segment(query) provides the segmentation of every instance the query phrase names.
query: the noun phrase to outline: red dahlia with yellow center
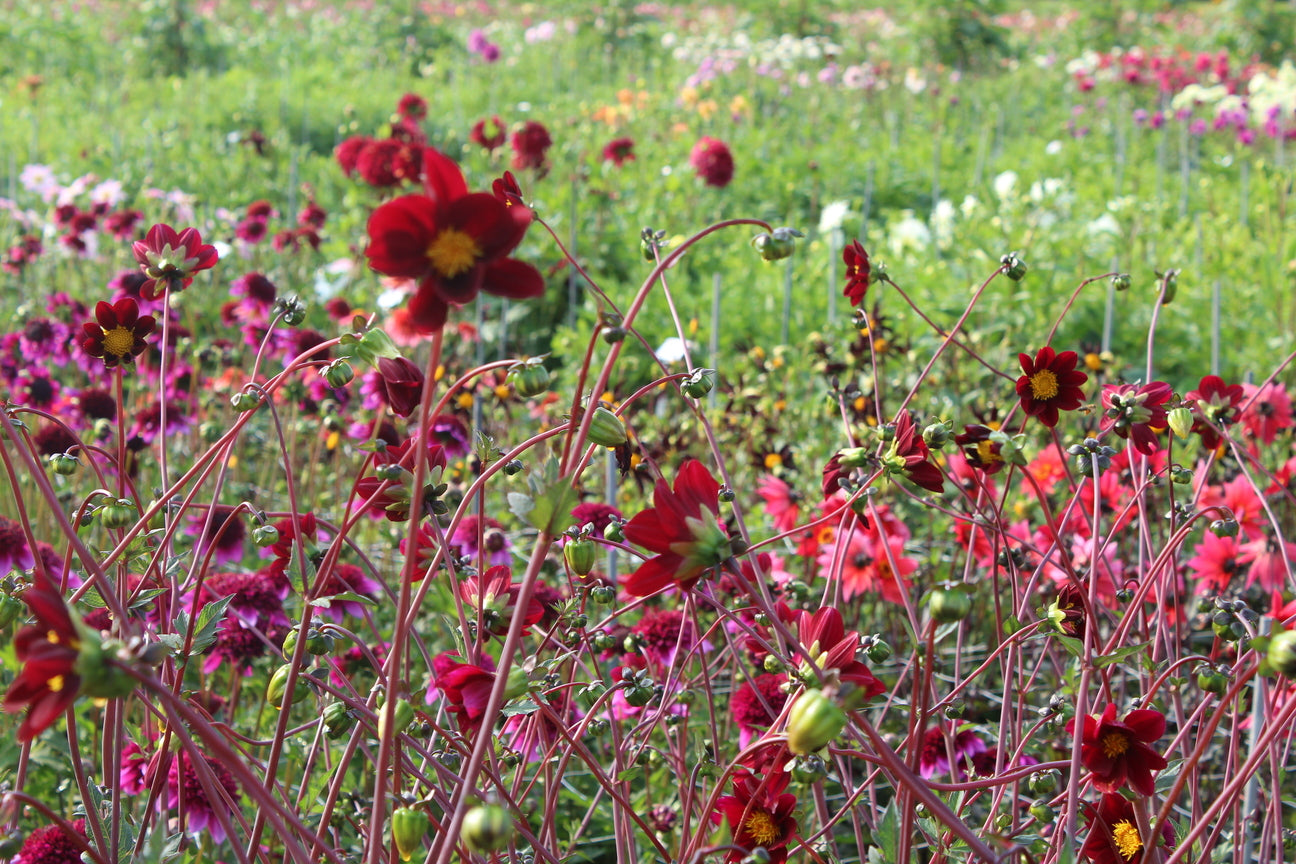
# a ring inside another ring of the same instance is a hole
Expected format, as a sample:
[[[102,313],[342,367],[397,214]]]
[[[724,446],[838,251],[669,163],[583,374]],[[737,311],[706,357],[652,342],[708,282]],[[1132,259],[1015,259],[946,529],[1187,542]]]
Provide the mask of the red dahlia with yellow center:
[[[1016,381],[1016,389],[1022,408],[1027,415],[1036,417],[1045,425],[1052,428],[1057,424],[1060,410],[1074,410],[1080,407],[1084,398],[1082,387],[1087,382],[1087,375],[1075,369],[1080,359],[1075,351],[1066,351],[1059,354],[1051,346],[1045,346],[1032,358],[1026,353],[1019,354],[1019,361],[1024,374]]]
[[[106,367],[112,368],[122,364],[129,364],[147,348],[146,337],[153,332],[156,323],[153,316],[140,316],[137,302],[132,298],[126,297],[113,304],[101,301],[97,304],[95,314],[97,320],[83,324],[85,338],[82,343],[83,350],[89,355],[103,360]]]

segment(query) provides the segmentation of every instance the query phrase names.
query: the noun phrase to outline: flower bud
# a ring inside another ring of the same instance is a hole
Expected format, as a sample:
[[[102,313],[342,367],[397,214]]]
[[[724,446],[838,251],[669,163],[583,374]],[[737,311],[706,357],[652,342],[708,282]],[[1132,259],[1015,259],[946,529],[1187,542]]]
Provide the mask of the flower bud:
[[[589,441],[602,446],[611,447],[619,446],[627,442],[628,438],[623,422],[612,411],[601,405],[597,405],[593,410],[593,416],[589,430]]]
[[[1238,536],[1239,530],[1239,524],[1232,518],[1212,521],[1209,526],[1209,530],[1216,536],[1221,538]]]
[[[105,503],[98,508],[97,517],[104,526],[111,529],[118,529],[125,528],[135,523],[138,518],[138,512],[129,499],[106,499]]]
[[[1270,638],[1267,650],[1267,660],[1274,669],[1284,676],[1290,679],[1296,679],[1296,631],[1290,630],[1283,630]]]
[[[1054,821],[1055,815],[1053,810],[1046,801],[1038,800],[1029,805],[1029,814],[1042,824],[1050,824]]]
[[[1056,770],[1034,772],[1029,779],[1029,788],[1032,793],[1038,795],[1049,795],[1056,790],[1060,781],[1060,772]]]
[[[1016,252],[1001,256],[1001,263],[1003,266],[1003,271],[1007,277],[1013,281],[1020,282],[1026,274],[1028,268],[1025,262],[1018,257]]]
[[[334,702],[326,706],[323,713],[323,720],[325,727],[325,735],[331,740],[338,740],[349,731],[354,724],[354,718],[346,704],[339,702]]]
[[[613,519],[604,530],[604,536],[608,541],[619,543],[625,541],[624,530],[624,522],[617,519]]]
[[[1190,409],[1181,406],[1167,412],[1168,426],[1175,435],[1182,440],[1186,440],[1191,432],[1193,421],[1192,413]]]
[[[335,388],[344,387],[354,379],[354,370],[346,359],[340,358],[329,363],[322,371],[322,375],[330,387]]]
[[[892,656],[892,647],[886,642],[874,636],[871,642],[867,647],[866,652],[871,662],[880,663],[884,662]]]
[[[391,817],[392,837],[402,861],[410,861],[414,853],[422,848],[424,836],[430,828],[430,820],[422,810],[411,807],[402,807],[394,810]]]
[[[471,851],[484,854],[494,852],[506,847],[513,838],[515,830],[511,816],[506,809],[496,804],[488,804],[474,807],[465,814],[461,831],[462,838]]]
[[[49,455],[48,460],[50,466],[54,473],[63,476],[69,476],[75,473],[80,464],[78,458],[74,455],[70,453],[56,453]]]
[[[609,585],[597,585],[590,589],[590,598],[596,603],[603,605],[608,605],[616,602],[616,589]]]
[[[1111,280],[1111,284],[1116,291],[1123,291],[1127,290],[1131,287],[1132,281],[1131,276],[1126,273],[1121,273],[1113,276]]]
[[[1171,467],[1170,472],[1172,482],[1178,485],[1187,485],[1192,483],[1193,477],[1193,471],[1183,466],[1176,465]]]
[[[936,588],[932,591],[928,601],[928,607],[933,619],[938,622],[947,623],[964,620],[971,611],[971,598],[963,586],[946,586]]]
[[[608,344],[615,344],[624,340],[627,334],[626,329],[617,325],[616,327],[607,327],[602,330],[601,335],[604,341]]]
[[[259,406],[261,400],[258,394],[246,391],[241,391],[231,396],[230,401],[232,406],[236,411],[243,412],[254,410]]]
[[[266,700],[274,707],[278,708],[282,706],[289,676],[292,669],[291,665],[285,664],[277,669],[270,679],[266,692]],[[288,704],[295,704],[306,698],[309,694],[308,688],[301,686],[299,680],[295,686]]]
[[[265,524],[260,525],[253,529],[251,536],[252,542],[257,546],[261,548],[267,548],[273,545],[279,541],[279,530],[273,525]]]
[[[505,463],[502,470],[508,476],[514,476],[524,470],[524,463],[519,459],[512,459]]]
[[[6,628],[17,620],[18,616],[22,612],[24,605],[20,600],[8,594],[0,595],[0,629]]]
[[[531,398],[542,394],[548,391],[551,379],[551,375],[539,359],[524,361],[512,369],[509,375],[510,382],[518,394],[524,398]]]
[[[415,710],[407,700],[401,699],[396,702],[392,716],[394,733],[398,735],[408,729],[415,718]],[[380,737],[385,736],[387,711],[384,705],[378,712],[378,733]]]
[[[789,258],[795,251],[795,239],[804,237],[804,233],[789,227],[775,228],[772,233],[761,233],[754,237],[751,242],[760,254],[763,260],[769,262]]]
[[[811,753],[825,746],[843,730],[847,719],[845,713],[820,690],[808,690],[799,695],[790,710],[787,728],[788,746],[793,754],[804,755]]]
[[[1207,666],[1197,673],[1197,685],[1202,691],[1224,697],[1228,689],[1230,680],[1228,674],[1213,666]]]
[[[568,567],[576,574],[582,576],[588,575],[593,569],[597,558],[597,549],[594,543],[586,537],[577,537],[569,540],[563,549],[564,559]]]
[[[829,772],[823,758],[815,754],[797,756],[792,763],[791,773],[794,779],[806,783],[817,782],[824,779]]]
[[[682,383],[681,388],[684,394],[692,398],[701,398],[711,392],[714,386],[717,374],[715,369],[700,368],[694,370]]]
[[[933,423],[924,428],[922,435],[924,443],[932,450],[941,450],[949,441],[951,437],[951,425],[948,421],[943,423]]]

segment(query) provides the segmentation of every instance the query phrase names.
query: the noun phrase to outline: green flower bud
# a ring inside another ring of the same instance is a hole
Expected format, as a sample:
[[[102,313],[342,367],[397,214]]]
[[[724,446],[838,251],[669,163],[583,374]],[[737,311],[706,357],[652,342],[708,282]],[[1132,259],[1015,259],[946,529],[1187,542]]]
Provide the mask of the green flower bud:
[[[717,375],[716,369],[700,368],[694,370],[682,383],[681,388],[684,394],[692,398],[701,398],[711,392],[715,384]]]
[[[294,656],[299,637],[300,627],[294,627],[287,632],[284,638],[281,648],[281,652],[284,658],[289,660]]]
[[[398,735],[407,730],[415,718],[415,709],[407,700],[401,699],[395,703],[393,717],[394,723],[393,727],[394,733]],[[385,706],[378,712],[378,734],[382,738],[386,731],[386,724],[387,712]]]
[[[411,807],[401,807],[392,812],[391,823],[393,840],[402,861],[410,861],[414,853],[422,848],[424,836],[430,828],[430,820],[422,810]]]
[[[79,466],[79,461],[77,457],[70,453],[56,453],[49,455],[48,460],[50,466],[54,473],[63,476],[69,476],[75,473]]]
[[[884,662],[892,656],[892,648],[888,643],[875,636],[866,649],[867,655],[872,662],[876,663],[880,663]]]
[[[1274,669],[1287,678],[1296,678],[1296,630],[1283,630],[1270,638],[1267,650],[1267,660]]]
[[[1214,694],[1218,696],[1224,696],[1228,690],[1230,679],[1228,674],[1213,666],[1207,666],[1198,672],[1196,680],[1198,686],[1202,691]]]
[[[608,344],[615,344],[624,340],[627,334],[625,328],[618,326],[614,327],[607,327],[602,330],[601,335],[604,341]]]
[[[251,537],[254,544],[261,548],[267,548],[273,545],[279,541],[279,531],[275,526],[268,524],[260,525],[253,529]]]
[[[1016,251],[1001,257],[1001,263],[1003,266],[1003,271],[1008,278],[1019,283],[1023,279],[1026,274],[1028,268],[1026,263],[1018,257]]]
[[[497,804],[488,804],[474,807],[465,814],[461,831],[462,838],[470,850],[483,854],[495,852],[506,847],[513,838],[515,831],[512,819],[507,810]]]
[[[952,428],[949,422],[933,423],[924,428],[922,435],[924,441],[931,450],[940,450],[950,441]]]
[[[1030,805],[1029,812],[1040,824],[1051,824],[1055,818],[1055,813],[1048,803],[1042,800],[1037,800]]]
[[[589,441],[602,446],[613,447],[619,446],[629,441],[623,422],[612,411],[601,405],[597,405],[593,410],[593,416],[589,430]]]
[[[512,459],[505,463],[502,470],[508,476],[514,476],[524,470],[525,466],[521,459]]]
[[[254,410],[260,405],[261,399],[259,395],[255,393],[245,391],[241,391],[231,396],[230,401],[232,406],[236,411],[243,412]]]
[[[964,620],[970,612],[972,603],[970,595],[963,586],[936,587],[931,593],[928,602],[928,607],[933,619],[938,622],[947,623]]]
[[[113,656],[126,647],[118,640],[102,641],[100,635],[84,625],[78,618],[73,617],[73,623],[80,637],[81,647],[74,665],[75,672],[81,679],[81,693],[94,699],[109,699],[127,696],[135,690],[137,682]]]
[[[804,233],[789,227],[775,228],[772,233],[762,233],[755,236],[751,242],[760,254],[763,260],[769,262],[789,258],[795,251],[795,239],[804,237]]]
[[[140,515],[129,499],[108,499],[97,510],[97,517],[104,526],[111,529],[118,529],[125,528],[135,523]]]
[[[588,537],[577,537],[569,540],[563,549],[564,559],[571,571],[581,576],[586,576],[593,570],[597,556],[597,547]]]
[[[1171,467],[1170,472],[1172,482],[1178,485],[1188,485],[1192,483],[1193,479],[1193,474],[1192,470],[1182,466],[1177,465]]]
[[[612,586],[606,585],[597,585],[590,589],[590,598],[596,603],[603,605],[608,605],[616,602],[616,590]]]
[[[777,673],[785,671],[785,664],[777,657],[771,654],[765,657],[763,661],[763,668],[766,673]]]
[[[817,782],[827,777],[828,769],[822,758],[816,754],[795,757],[792,763],[791,774],[797,781],[807,783]]]
[[[845,713],[820,690],[808,690],[799,695],[790,710],[787,728],[789,750],[795,755],[805,755],[811,753],[825,746],[843,730],[847,719]]]
[[[349,708],[344,703],[334,702],[326,706],[323,713],[323,720],[325,727],[325,735],[331,740],[337,740],[344,736],[354,725],[354,719]]]
[[[1234,537],[1238,536],[1239,530],[1239,526],[1236,520],[1230,518],[1212,521],[1208,527],[1211,532],[1218,537]]]
[[[266,690],[266,700],[274,707],[278,708],[282,706],[288,680],[292,667],[287,663],[278,668],[272,676]],[[288,704],[296,704],[309,696],[309,689],[301,685],[300,676],[296,683]]]
[[[1029,780],[1029,788],[1032,793],[1038,795],[1049,795],[1056,790],[1060,781],[1060,772],[1055,770],[1040,771],[1032,774]]]
[[[322,374],[329,386],[333,388],[341,388],[350,383],[354,377],[354,370],[346,359],[340,358],[331,362],[322,370]]]
[[[615,519],[604,529],[604,537],[611,542],[623,542],[625,539],[623,528],[625,523]]]
[[[1181,406],[1167,412],[1168,425],[1172,432],[1181,440],[1186,440],[1191,432],[1193,421],[1191,409]]]
[[[549,371],[543,366],[541,361],[537,359],[525,361],[518,365],[513,367],[509,375],[509,380],[518,394],[525,398],[531,398],[542,394],[548,391],[551,379]]]
[[[1132,281],[1131,276],[1125,273],[1121,273],[1113,276],[1111,280],[1111,284],[1116,291],[1123,291],[1127,290],[1131,287]]]

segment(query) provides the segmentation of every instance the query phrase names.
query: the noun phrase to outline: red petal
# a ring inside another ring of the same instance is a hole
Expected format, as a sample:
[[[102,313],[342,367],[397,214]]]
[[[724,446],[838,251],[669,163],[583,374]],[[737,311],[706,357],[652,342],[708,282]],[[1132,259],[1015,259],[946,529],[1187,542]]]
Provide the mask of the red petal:
[[[400,196],[380,206],[370,216],[367,227],[370,242],[365,252],[371,268],[385,275],[403,278],[417,278],[428,272],[430,265],[427,255],[427,249],[437,229],[437,207],[430,198],[420,195]]]
[[[505,258],[492,262],[483,268],[481,290],[493,295],[515,299],[535,298],[543,295],[545,288],[545,282],[538,270],[529,264],[509,258]]]

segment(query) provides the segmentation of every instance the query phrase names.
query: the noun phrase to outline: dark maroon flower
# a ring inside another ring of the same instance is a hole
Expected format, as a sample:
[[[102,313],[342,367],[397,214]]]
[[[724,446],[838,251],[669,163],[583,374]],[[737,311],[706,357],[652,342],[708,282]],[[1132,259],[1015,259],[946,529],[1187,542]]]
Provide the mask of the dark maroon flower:
[[[1017,381],[1016,388],[1023,410],[1027,415],[1036,417],[1050,429],[1057,425],[1060,410],[1074,410],[1080,407],[1084,398],[1082,387],[1089,377],[1076,369],[1079,358],[1075,351],[1066,351],[1059,354],[1050,346],[1045,346],[1038,351],[1034,359],[1024,353],[1019,354],[1019,361],[1024,373]]]
[[[720,798],[711,814],[711,821],[716,824],[727,820],[732,833],[733,845],[741,848],[731,850],[726,857],[727,864],[736,864],[744,859],[756,848],[765,848],[770,864],[782,864],[788,857],[787,846],[796,834],[798,826],[793,813],[797,803],[795,795],[785,791],[790,777],[781,771],[775,771],[761,779],[745,771],[739,771],[734,775],[733,786],[734,795]]]
[[[384,357],[379,360],[378,368],[387,402],[393,413],[401,417],[407,417],[419,406],[425,380],[422,371],[414,364],[403,357],[391,358]]]
[[[806,659],[813,662],[820,672],[835,672],[841,682],[854,685],[856,692],[849,697],[863,701],[885,692],[886,688],[857,657],[861,644],[861,639],[857,631],[846,631],[841,611],[832,607],[824,607],[813,613],[802,609],[792,613],[791,618],[801,651]],[[804,661],[802,667],[803,680],[807,682],[817,680],[817,675]]]
[[[488,193],[468,193],[462,173],[452,160],[429,147],[424,156],[426,194],[401,196],[378,207],[368,220],[369,245],[365,253],[372,269],[389,276],[417,280],[418,286],[409,307],[413,323],[420,332],[431,333],[444,328],[450,308],[471,302],[480,291],[517,300],[542,295],[545,283],[539,272],[529,265],[507,257],[521,241],[531,219],[525,207],[507,205]]]
[[[17,737],[20,742],[30,741],[55,722],[74,702],[81,688],[79,665],[82,645],[80,633],[59,589],[37,570],[32,584],[21,596],[36,620],[34,624],[23,627],[14,638],[14,651],[22,668],[4,698],[3,706],[5,713],[16,713],[25,709],[27,714],[18,730]]]
[[[452,651],[433,657],[433,672],[431,688],[440,691],[446,699],[446,710],[456,716],[461,732],[474,733],[480,728],[495,677],[494,664],[489,656],[483,654],[481,666],[460,662]]]
[[[1127,864],[1142,857],[1141,853],[1147,845],[1138,828],[1138,821],[1132,802],[1120,795],[1114,794],[1103,794],[1097,806],[1086,805],[1084,812],[1089,829],[1088,836],[1080,851],[1081,856],[1093,864]],[[1173,851],[1175,847],[1174,831],[1167,821],[1162,825],[1161,836],[1165,851]]]
[[[527,121],[522,128],[512,134],[510,141],[514,154],[512,166],[516,170],[535,169],[542,173],[547,167],[546,153],[552,144],[552,140],[545,126],[537,121]]]
[[[413,93],[406,93],[400,99],[397,106],[397,112],[401,117],[420,122],[426,118],[428,111],[428,106],[425,98]]]
[[[489,151],[493,151],[504,145],[507,140],[507,132],[499,116],[495,114],[492,118],[479,120],[473,125],[468,139]]]
[[[785,673],[765,673],[745,682],[734,691],[730,703],[731,712],[739,728],[739,744],[745,749],[754,738],[768,730],[777,718],[788,698],[784,685],[789,681]]]
[[[1153,426],[1163,431],[1168,424],[1167,412],[1165,406],[1173,392],[1171,386],[1164,382],[1152,382],[1141,387],[1133,385],[1108,385],[1104,387],[1101,399],[1107,416],[1112,422],[1110,429],[1119,437],[1131,440],[1135,449],[1146,455],[1150,455],[1160,448]]]
[[[860,306],[864,298],[870,283],[871,271],[870,261],[867,253],[859,241],[855,240],[843,250],[843,261],[845,265],[847,282],[844,293],[853,306]]]
[[[620,137],[609,142],[604,148],[602,154],[604,161],[612,161],[617,168],[623,166],[625,162],[635,160],[636,156],[633,151],[635,141],[629,137]]]
[[[133,253],[148,281],[141,286],[140,293],[144,299],[153,300],[162,294],[157,283],[162,282],[173,291],[179,291],[191,284],[195,273],[216,266],[219,256],[215,246],[202,243],[201,235],[195,228],[187,228],[178,233],[168,224],[155,224],[149,229],[144,240],[133,243]]]
[[[353,136],[342,141],[336,148],[334,152],[335,157],[345,176],[350,177],[356,172],[360,154],[374,139],[364,136]]]
[[[622,513],[615,507],[597,502],[585,502],[574,507],[571,514],[575,522],[575,528],[581,528],[591,526],[593,536],[604,537],[604,533],[614,519],[619,521],[622,517]]]
[[[394,138],[373,140],[359,152],[356,161],[356,171],[365,182],[376,188],[386,188],[417,180],[421,169],[422,148]]]
[[[1090,715],[1083,717],[1081,762],[1092,774],[1094,786],[1102,792],[1116,792],[1127,783],[1135,791],[1143,795],[1153,795],[1155,788],[1152,772],[1166,768],[1167,761],[1149,745],[1159,739],[1165,732],[1166,725],[1165,716],[1156,710],[1138,709],[1129,712],[1123,721],[1116,721],[1116,705],[1108,703],[1101,718]],[[1068,731],[1074,733],[1076,724],[1074,717],[1067,725]]]
[[[682,589],[691,588],[708,572],[733,556],[729,536],[719,519],[718,483],[700,462],[689,459],[680,469],[673,490],[664,479],[658,480],[654,492],[654,507],[639,512],[624,528],[626,539],[655,553],[622,583],[625,591],[634,596],[649,596],[673,584]]]
[[[944,475],[940,468],[930,461],[930,451],[908,410],[903,410],[896,416],[892,445],[884,463],[891,469],[901,471],[910,481],[937,494],[943,491]]]
[[[962,450],[964,456],[970,466],[981,470],[988,474],[993,474],[1002,469],[1005,463],[1000,454],[1001,444],[991,439],[992,429],[982,425],[970,424],[964,426],[964,433],[954,436],[954,441]]]
[[[707,185],[721,188],[726,186],[731,182],[734,172],[734,160],[729,147],[722,141],[709,137],[703,137],[695,145],[690,155],[690,163],[700,177]]]
[[[1199,435],[1204,446],[1211,451],[1220,445],[1220,430],[1236,422],[1240,415],[1240,407],[1245,395],[1241,384],[1228,385],[1217,375],[1207,375],[1202,378],[1197,389],[1186,394],[1185,400],[1193,412],[1192,431]]]
[[[154,329],[156,322],[152,315],[140,316],[138,304],[131,298],[124,298],[111,305],[104,300],[97,303],[95,313],[96,321],[83,324],[84,337],[82,348],[90,356],[103,360],[105,367],[112,368],[124,363],[128,365],[148,347],[145,339]]]
[[[507,206],[520,206],[526,209],[520,186],[512,172],[506,170],[502,177],[494,180],[492,184],[492,193],[496,199]],[[527,208],[526,217],[529,224],[532,217],[530,210]]]
[[[89,849],[84,819],[78,819],[69,824],[77,836],[72,836],[59,824],[51,824],[38,829],[29,834],[17,856],[12,859],[13,864],[82,864],[82,852]]]

